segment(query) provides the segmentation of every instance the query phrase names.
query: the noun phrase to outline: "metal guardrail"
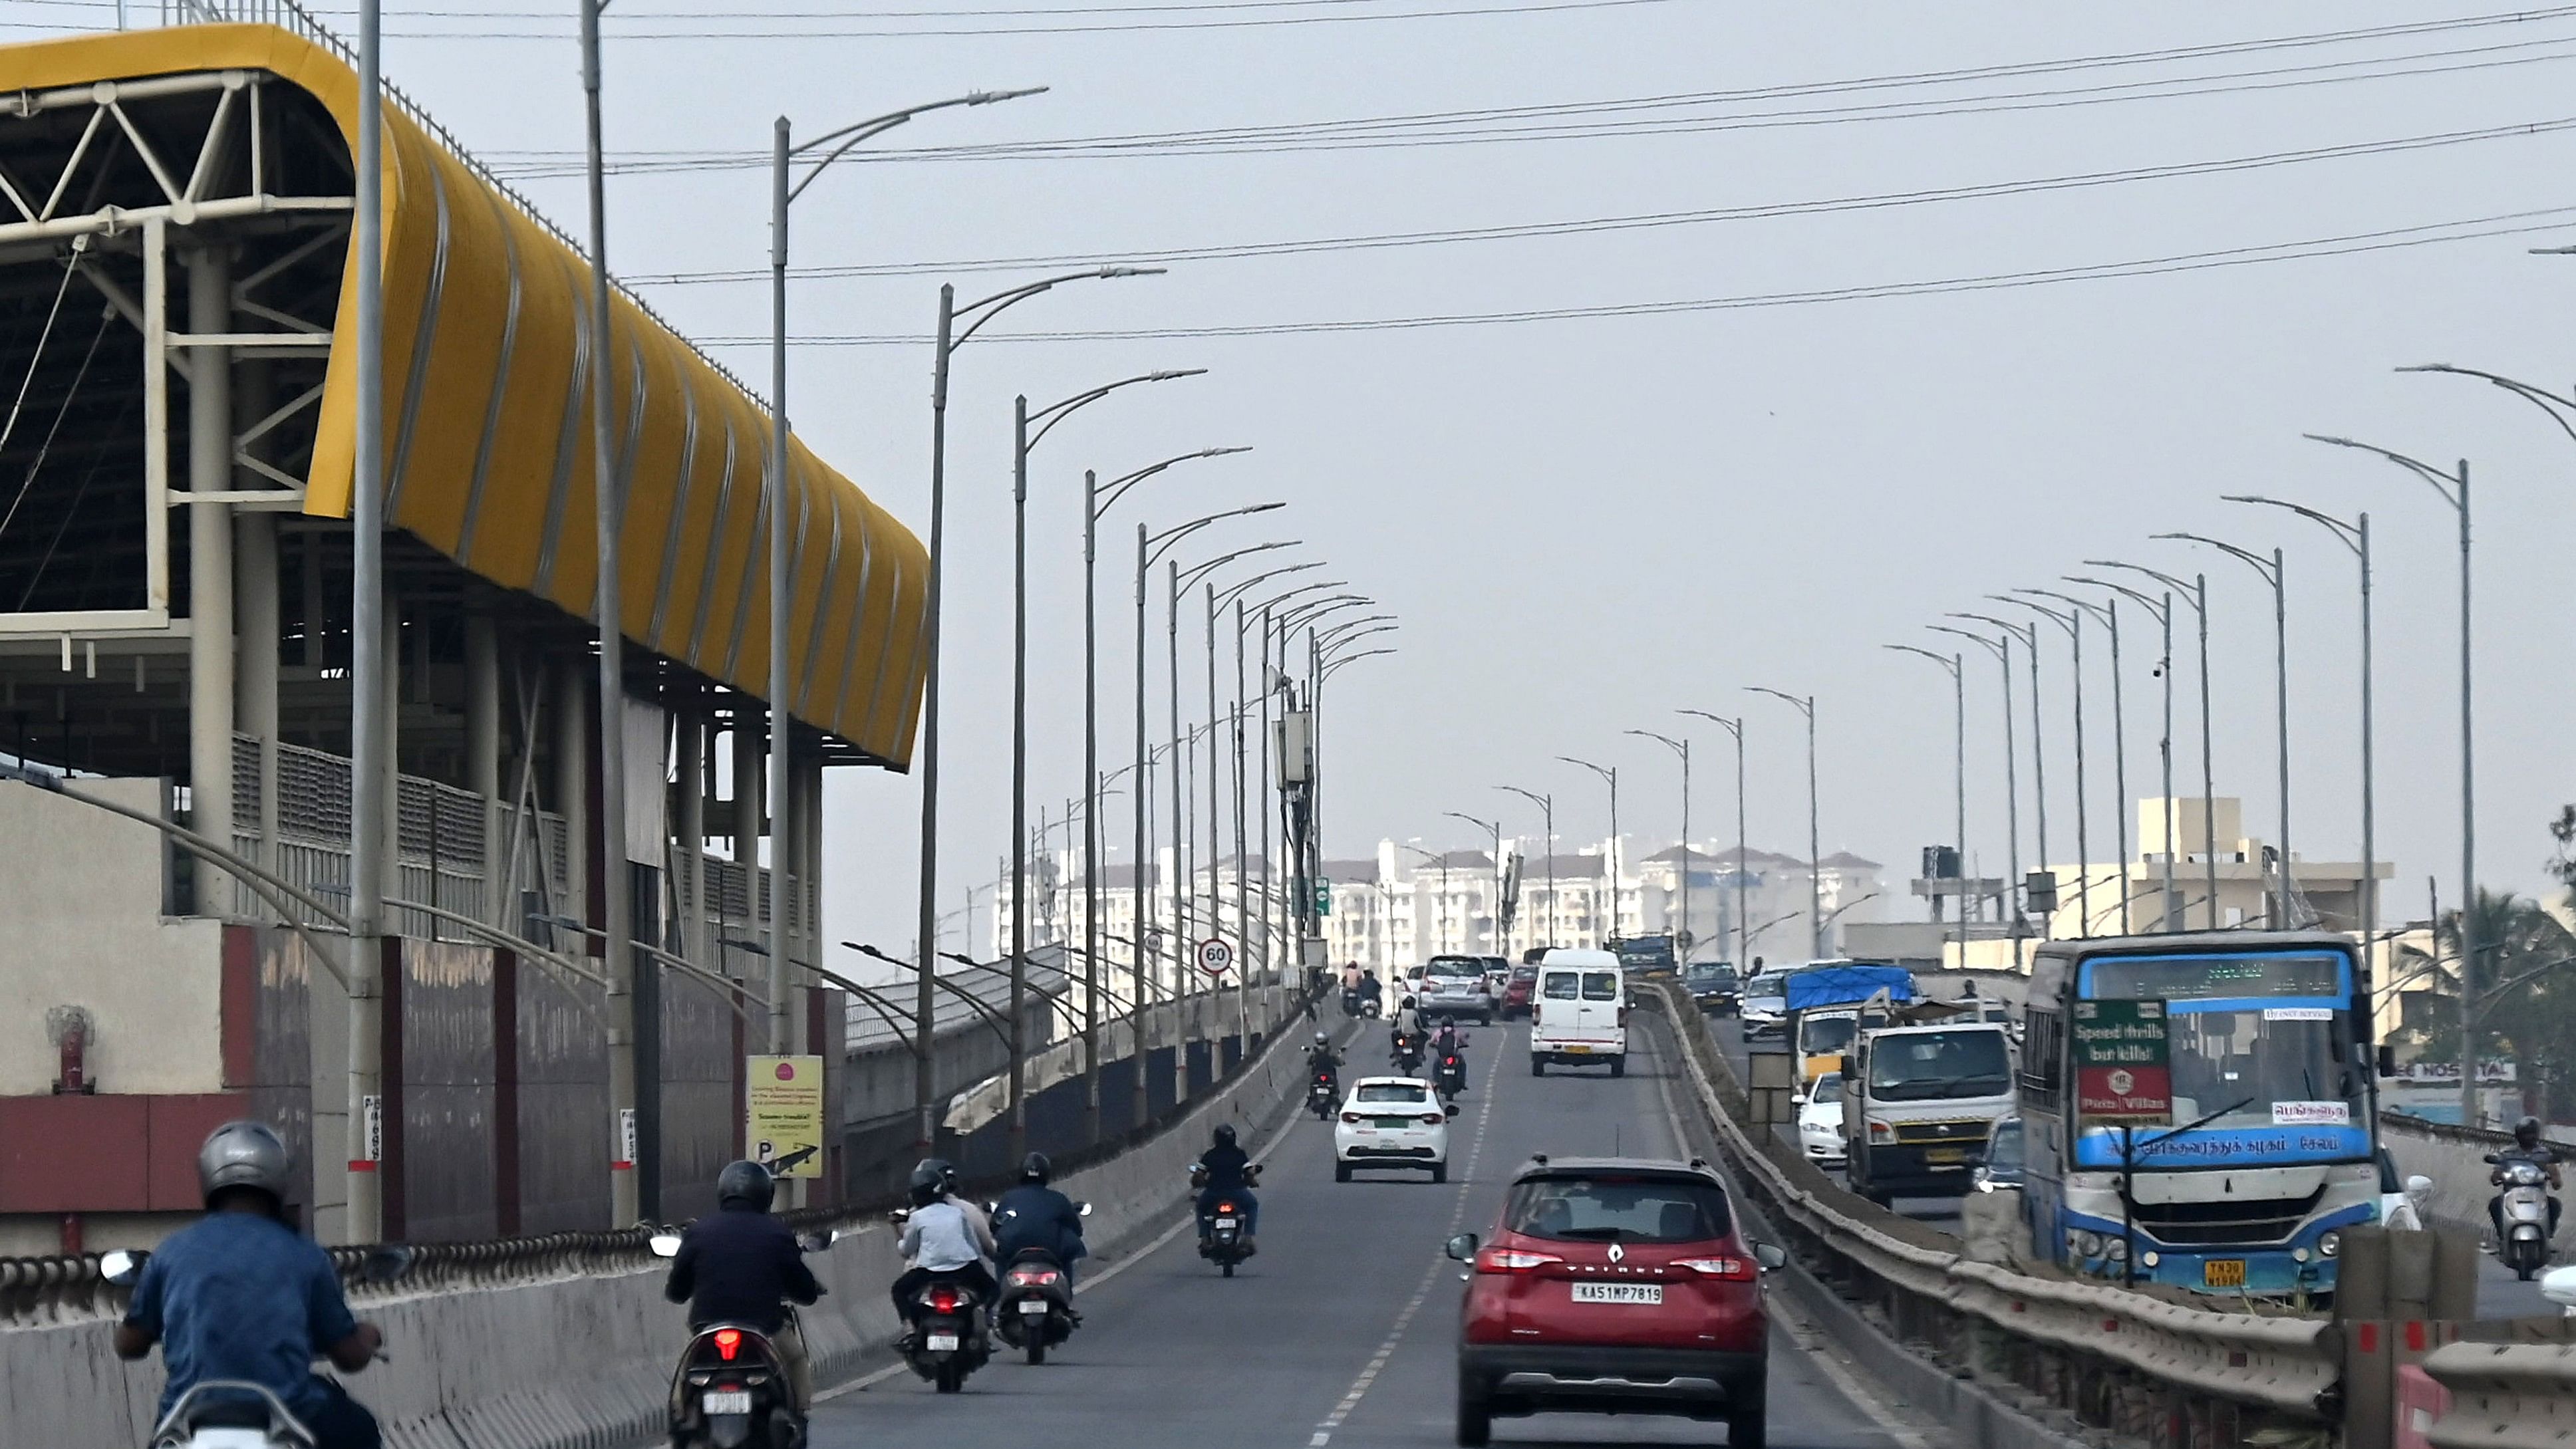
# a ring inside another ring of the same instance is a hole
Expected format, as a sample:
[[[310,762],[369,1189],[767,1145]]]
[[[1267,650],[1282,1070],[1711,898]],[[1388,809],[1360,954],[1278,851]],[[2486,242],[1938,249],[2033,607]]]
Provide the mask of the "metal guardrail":
[[[2563,1445],[2576,1438],[2576,1346],[2462,1341],[2439,1348],[2422,1360],[2422,1369],[2451,1394],[2450,1408],[2431,1424],[2422,1441],[2443,1449],[2534,1449],[2546,1445]]]
[[[1716,1049],[1696,1008],[1670,986],[1658,984],[1697,1091],[1742,1187],[1758,1200],[1811,1272],[1851,1298],[1878,1305],[1895,1334],[1960,1378],[2007,1382],[2095,1427],[2174,1447],[2245,1444],[2270,1431],[2329,1431],[2340,1420],[2341,1337],[2331,1320],[2215,1312],[2112,1286],[2029,1274],[1907,1241],[1825,1194],[1803,1187],[1752,1137],[1717,1087]]]

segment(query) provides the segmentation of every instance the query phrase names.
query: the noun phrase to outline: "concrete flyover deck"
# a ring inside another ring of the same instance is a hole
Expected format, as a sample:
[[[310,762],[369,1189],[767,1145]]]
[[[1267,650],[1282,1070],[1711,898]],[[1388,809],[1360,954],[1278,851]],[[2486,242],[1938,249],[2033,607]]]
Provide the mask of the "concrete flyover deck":
[[[1228,1281],[1199,1259],[1186,1233],[1114,1269],[1081,1290],[1086,1325],[1042,1367],[999,1358],[951,1398],[895,1366],[821,1407],[812,1439],[818,1449],[962,1437],[976,1443],[1055,1443],[1073,1425],[1085,1436],[1148,1448],[1212,1445],[1437,1445],[1451,1442],[1459,1272],[1440,1250],[1453,1231],[1489,1232],[1508,1178],[1533,1151],[1676,1152],[1665,1061],[1639,1031],[1626,1078],[1560,1072],[1535,1080],[1521,1070],[1524,1028],[1473,1031],[1471,1086],[1453,1132],[1451,1181],[1435,1187],[1418,1174],[1375,1174],[1345,1185],[1332,1181],[1329,1127],[1299,1118],[1267,1164],[1259,1255]],[[1847,1373],[1775,1330],[1770,1388],[1771,1444],[1809,1449],[1868,1449],[1922,1441],[1851,1392]],[[1496,1422],[1497,1441],[1708,1445],[1724,1431],[1678,1419],[1544,1416]],[[1383,1046],[1379,1028],[1367,1027],[1352,1061],[1366,1070]]]

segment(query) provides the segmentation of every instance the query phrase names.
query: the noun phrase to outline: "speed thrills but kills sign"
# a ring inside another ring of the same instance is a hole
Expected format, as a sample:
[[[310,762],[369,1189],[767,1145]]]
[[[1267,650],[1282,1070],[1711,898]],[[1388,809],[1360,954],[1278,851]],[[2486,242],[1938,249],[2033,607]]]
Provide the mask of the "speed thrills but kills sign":
[[[2079,1118],[2090,1123],[2165,1124],[2171,1122],[2173,1109],[2166,1004],[2160,1000],[2080,1000],[2073,1003],[2072,1048]]]

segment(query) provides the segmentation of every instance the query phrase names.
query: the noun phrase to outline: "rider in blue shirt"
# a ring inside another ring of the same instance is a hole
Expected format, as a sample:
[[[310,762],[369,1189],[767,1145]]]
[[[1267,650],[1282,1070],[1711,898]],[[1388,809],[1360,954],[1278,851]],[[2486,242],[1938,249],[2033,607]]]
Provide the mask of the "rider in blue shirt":
[[[275,1132],[260,1122],[233,1122],[217,1129],[202,1147],[198,1163],[207,1216],[172,1236],[147,1258],[125,1318],[115,1330],[114,1349],[124,1360],[142,1359],[159,1342],[168,1378],[159,1406],[163,1417],[190,1387],[204,1380],[238,1380],[266,1387],[313,1433],[317,1449],[380,1449],[377,1421],[335,1382],[312,1373],[312,1360],[325,1356],[344,1375],[366,1367],[382,1342],[377,1327],[353,1319],[327,1253],[282,1220],[290,1156]],[[200,1397],[197,1410],[212,1422],[265,1424],[264,1407],[245,1395],[210,1395]]]

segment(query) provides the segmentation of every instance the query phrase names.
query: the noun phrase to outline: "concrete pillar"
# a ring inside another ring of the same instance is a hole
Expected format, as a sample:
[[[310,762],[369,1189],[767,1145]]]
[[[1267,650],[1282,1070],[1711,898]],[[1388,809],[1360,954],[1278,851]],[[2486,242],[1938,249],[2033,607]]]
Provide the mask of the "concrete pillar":
[[[224,504],[188,505],[190,553],[190,776],[194,829],[227,847],[233,839],[234,591],[231,508]],[[189,490],[209,493],[226,491],[231,483],[232,413],[230,355],[223,349],[196,349],[191,359],[187,445]],[[224,250],[208,245],[186,255],[188,331],[199,334],[230,331],[230,262]],[[197,910],[201,913],[229,912],[233,896],[230,877],[214,863],[200,859],[197,870]]]
[[[277,863],[276,840],[279,819],[278,778],[280,640],[278,517],[270,512],[244,512],[235,519],[235,602],[239,631],[235,685],[235,729],[256,738],[258,754],[259,844],[251,854],[254,860],[273,869]]]
[[[556,661],[551,676],[554,732],[552,809],[566,820],[563,870],[567,894],[549,902],[549,912],[589,922],[588,861],[588,826],[590,730],[594,716],[591,706],[592,662],[584,652]],[[586,940],[568,943],[575,952],[586,948]]]
[[[466,741],[464,787],[481,797],[483,856],[483,919],[492,925],[508,928],[516,913],[508,882],[499,878],[505,847],[500,799],[501,753],[500,653],[497,622],[486,609],[470,608],[464,621],[465,719]]]
[[[727,920],[726,933],[736,939],[755,939],[758,934],[758,899],[757,870],[763,813],[761,807],[765,770],[760,742],[763,731],[750,697],[736,692],[732,697],[734,709],[731,731],[731,773],[734,792],[731,833],[732,858],[744,869],[748,893],[748,913],[744,918]],[[737,953],[727,955],[737,974],[747,979],[766,975]],[[753,1038],[766,1040],[766,1027]]]
[[[675,777],[680,788],[675,829],[673,894],[680,914],[678,951],[696,964],[711,960],[705,905],[704,843],[708,732],[703,690],[693,683],[682,686],[671,702],[675,720]]]

